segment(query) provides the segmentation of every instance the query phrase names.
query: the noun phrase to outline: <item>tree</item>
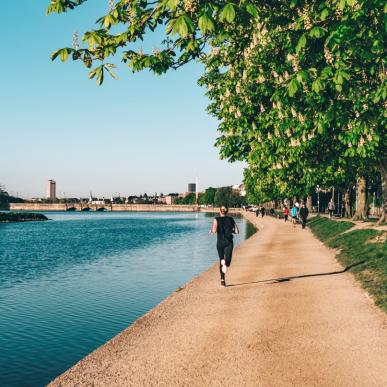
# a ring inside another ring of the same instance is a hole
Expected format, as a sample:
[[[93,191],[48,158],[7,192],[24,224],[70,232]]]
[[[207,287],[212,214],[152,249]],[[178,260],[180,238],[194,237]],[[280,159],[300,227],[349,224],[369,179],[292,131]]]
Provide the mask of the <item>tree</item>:
[[[20,203],[25,201],[22,198],[11,196],[6,190],[4,186],[0,184],[0,206],[1,204],[16,203]]]
[[[176,204],[189,205],[194,205],[196,202],[196,197],[195,193],[191,193],[189,194],[183,198],[180,198],[176,199]]]
[[[299,17],[294,17],[294,10],[272,3],[272,8],[265,13],[265,7],[259,8],[260,20],[252,34],[242,34],[236,29],[235,39],[227,46],[215,51],[206,61],[206,73],[199,82],[208,87],[208,95],[213,102],[208,110],[220,120],[219,130],[221,134],[217,143],[221,150],[221,155],[231,161],[245,159],[249,164],[247,188],[251,191],[249,197],[274,199],[278,195],[310,194],[317,183],[326,185],[351,186],[355,175],[360,183],[383,158],[386,148],[385,119],[384,112],[386,92],[383,53],[381,42],[383,38],[383,25],[377,16],[382,13],[383,2],[338,2],[334,4],[322,1],[310,4],[292,1]],[[359,202],[364,206],[358,206],[356,217],[365,217],[364,189],[359,189]]]
[[[210,187],[205,190],[203,201],[205,202],[202,204],[213,205],[214,205],[215,199],[216,189],[212,187]]]
[[[217,189],[215,194],[214,201],[215,206],[219,207],[223,205],[224,206],[230,207],[230,199],[232,191],[232,187],[221,187]]]

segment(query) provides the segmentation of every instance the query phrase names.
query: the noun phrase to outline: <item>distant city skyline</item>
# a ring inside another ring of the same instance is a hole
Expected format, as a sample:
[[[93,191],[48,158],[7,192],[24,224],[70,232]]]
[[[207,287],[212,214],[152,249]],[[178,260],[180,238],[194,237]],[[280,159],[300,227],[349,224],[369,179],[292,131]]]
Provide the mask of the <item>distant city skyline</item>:
[[[199,187],[233,185],[243,180],[243,163],[230,164],[219,160],[219,150],[214,147],[217,134],[217,121],[205,112],[208,101],[204,95],[205,90],[195,84],[202,71],[201,65],[193,63],[177,71],[158,77],[146,72],[132,75],[123,65],[118,64],[119,81],[108,79],[101,88],[87,78],[88,71],[78,63],[51,62],[49,56],[55,49],[72,44],[72,33],[77,30],[82,37],[83,30],[106,11],[106,3],[87,2],[76,12],[60,15],[44,16],[48,0],[37,0],[32,2],[6,2],[2,7],[2,23],[0,27],[0,43],[4,54],[0,63],[0,70],[7,75],[2,81],[0,128],[2,148],[0,155],[0,183],[11,193],[24,197],[45,197],[47,180],[55,179],[57,183],[57,196],[66,191],[66,196],[83,196],[91,190],[99,195],[109,196],[115,192],[136,194],[158,192],[177,192],[185,190],[187,184],[199,176]],[[143,45],[153,47],[154,42],[148,41]],[[23,42],[18,49],[15,42]]]
[[[122,196],[121,197],[134,195],[137,196],[145,194],[150,195],[156,194],[154,193],[167,195],[171,193],[178,193],[191,192],[189,186],[194,183],[184,182],[179,189],[173,190],[160,190],[160,189],[145,191],[122,191],[112,190],[111,192],[107,191],[100,193],[92,189],[86,192],[82,192],[78,194],[71,194],[71,191],[67,192],[65,189],[61,189],[60,184],[58,190],[58,180],[50,179],[44,182],[44,187],[41,191],[41,194],[33,195],[23,195],[21,191],[14,191],[5,186],[6,191],[13,196],[18,196],[25,199],[38,198],[42,199],[47,198],[52,200],[56,198],[60,199],[63,198],[88,198],[92,192],[93,197],[106,198]],[[238,182],[226,184],[227,185],[212,184],[200,186],[198,183],[198,192],[203,192],[206,188],[211,187],[231,186],[238,183]]]

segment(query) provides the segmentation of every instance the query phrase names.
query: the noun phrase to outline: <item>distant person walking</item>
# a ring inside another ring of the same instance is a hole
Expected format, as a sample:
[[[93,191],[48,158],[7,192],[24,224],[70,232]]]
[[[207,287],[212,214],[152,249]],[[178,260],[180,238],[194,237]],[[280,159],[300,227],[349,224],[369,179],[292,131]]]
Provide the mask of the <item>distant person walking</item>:
[[[297,218],[298,212],[298,208],[294,205],[291,209],[292,223],[293,227],[296,227]]]
[[[309,214],[309,210],[308,209],[305,205],[305,203],[302,203],[301,207],[299,211],[299,217],[301,221],[302,226],[303,230],[306,226],[307,218]]]
[[[328,204],[329,217],[331,218],[332,217],[335,210],[335,205],[333,201],[333,200],[332,198]]]
[[[259,213],[260,211],[258,207],[255,212],[257,218],[259,215]]]
[[[210,233],[214,234],[217,233],[217,245],[216,245],[219,257],[220,263],[220,269],[221,285],[226,286],[225,276],[227,269],[231,264],[233,248],[233,234],[239,234],[239,230],[237,225],[232,217],[228,216],[227,217],[228,209],[226,206],[220,206],[220,215],[213,220],[213,224]]]
[[[286,205],[283,210],[283,211],[285,222],[287,222],[289,214],[289,212],[290,212],[288,207]]]
[[[262,217],[266,216],[265,215],[265,208],[262,206],[260,210],[261,212]]]

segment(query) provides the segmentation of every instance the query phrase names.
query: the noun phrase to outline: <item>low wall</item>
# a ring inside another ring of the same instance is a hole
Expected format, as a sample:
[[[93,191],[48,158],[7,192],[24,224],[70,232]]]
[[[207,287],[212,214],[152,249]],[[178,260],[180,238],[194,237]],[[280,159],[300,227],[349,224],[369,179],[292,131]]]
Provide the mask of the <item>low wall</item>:
[[[106,211],[139,212],[196,212],[198,211],[203,212],[218,213],[220,209],[211,207],[207,208],[201,207],[198,208],[193,205],[164,205],[160,204],[156,205],[150,204],[115,204],[97,205],[85,203],[10,203],[8,210],[15,211],[69,211],[69,209],[80,211],[87,209],[91,211],[95,211],[103,209]],[[243,210],[239,208],[230,208],[230,212],[234,213],[238,213]]]
[[[103,209],[107,211],[133,211],[140,212],[138,211],[147,212],[193,212],[197,211],[196,207],[191,205],[157,205],[147,204],[149,205],[141,204],[114,204],[98,205],[83,203],[41,203],[10,203],[9,209],[12,211],[67,211],[70,209],[75,209],[75,211],[81,211],[88,208],[91,211],[95,211]]]

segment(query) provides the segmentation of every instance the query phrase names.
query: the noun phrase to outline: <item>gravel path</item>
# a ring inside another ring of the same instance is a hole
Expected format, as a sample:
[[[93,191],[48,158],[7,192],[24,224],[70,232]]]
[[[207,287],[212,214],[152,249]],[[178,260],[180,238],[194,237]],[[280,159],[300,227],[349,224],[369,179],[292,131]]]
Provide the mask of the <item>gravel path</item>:
[[[347,386],[356,387],[387,386],[387,316],[377,309],[349,273],[323,274],[342,271],[342,267],[334,260],[334,253],[313,237],[310,230],[295,229],[282,221],[266,217],[258,219],[260,231],[236,249],[233,264],[227,275],[228,288],[220,288],[218,267],[213,267],[186,285],[183,290],[173,294],[127,329],[53,381],[52,386],[275,386]],[[258,222],[254,215],[247,214],[251,221]]]

